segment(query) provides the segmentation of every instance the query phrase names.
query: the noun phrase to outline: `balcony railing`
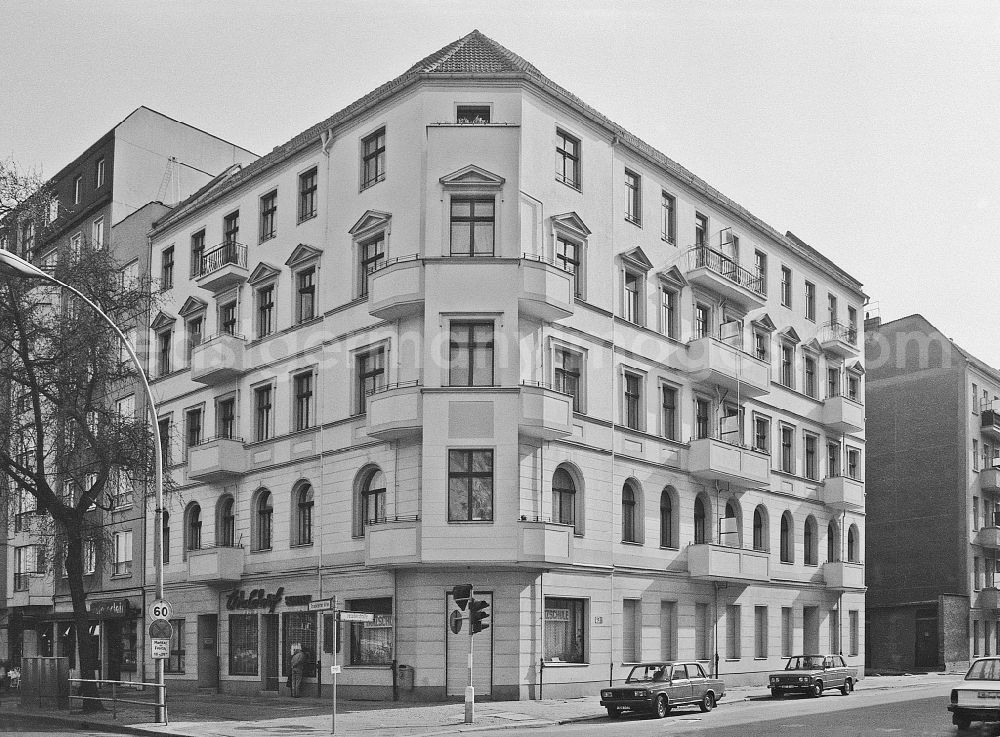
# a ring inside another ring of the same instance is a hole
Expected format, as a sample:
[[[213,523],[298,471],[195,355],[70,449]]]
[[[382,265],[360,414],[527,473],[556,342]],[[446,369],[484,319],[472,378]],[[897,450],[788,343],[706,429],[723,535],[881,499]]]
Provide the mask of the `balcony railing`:
[[[750,291],[761,297],[765,296],[763,276],[754,273],[742,267],[732,258],[707,246],[695,246],[688,251],[689,265],[689,270],[705,268]]]
[[[823,332],[821,342],[825,342],[831,340],[837,340],[848,343],[853,346],[857,346],[857,335],[858,331],[856,327],[842,324],[838,322],[828,322],[823,327]]]
[[[243,244],[234,241],[223,243],[204,253],[194,265],[194,278],[210,274],[228,265],[233,265],[246,268],[247,262],[247,247]]]

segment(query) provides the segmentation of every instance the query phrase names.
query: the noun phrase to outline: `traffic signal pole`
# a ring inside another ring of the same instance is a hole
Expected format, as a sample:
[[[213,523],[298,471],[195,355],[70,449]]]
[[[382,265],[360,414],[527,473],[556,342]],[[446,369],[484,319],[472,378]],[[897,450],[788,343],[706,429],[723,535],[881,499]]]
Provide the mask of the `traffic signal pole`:
[[[471,724],[474,722],[474,706],[475,692],[473,682],[473,671],[474,635],[472,623],[472,614],[470,606],[469,621],[468,654],[467,664],[468,670],[468,684],[465,690],[465,714],[464,723]]]

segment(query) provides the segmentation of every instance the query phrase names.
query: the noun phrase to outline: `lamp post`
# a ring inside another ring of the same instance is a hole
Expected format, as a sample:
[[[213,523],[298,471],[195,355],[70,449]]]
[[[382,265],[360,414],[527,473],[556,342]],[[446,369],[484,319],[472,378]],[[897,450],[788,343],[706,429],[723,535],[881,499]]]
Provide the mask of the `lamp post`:
[[[91,307],[113,330],[123,344],[139,375],[146,397],[151,424],[155,451],[154,456],[154,482],[155,504],[154,537],[155,587],[157,600],[164,597],[163,581],[162,527],[163,497],[163,464],[161,439],[155,403],[147,376],[137,355],[124,334],[108,315],[103,312],[96,304],[75,288],[59,280],[27,261],[8,251],[0,249],[0,264],[9,270],[26,278],[37,278],[45,280],[70,291]],[[157,721],[166,723],[164,665],[162,659],[156,659],[156,682],[159,698],[163,699],[164,707],[157,707]]]

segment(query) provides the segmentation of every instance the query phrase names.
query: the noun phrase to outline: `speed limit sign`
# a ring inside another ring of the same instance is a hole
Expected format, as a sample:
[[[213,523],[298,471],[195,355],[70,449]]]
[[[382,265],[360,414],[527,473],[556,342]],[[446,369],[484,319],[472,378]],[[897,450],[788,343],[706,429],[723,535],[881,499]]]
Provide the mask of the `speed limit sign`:
[[[158,599],[153,602],[149,607],[148,611],[150,620],[169,620],[172,614],[172,607],[166,600]]]

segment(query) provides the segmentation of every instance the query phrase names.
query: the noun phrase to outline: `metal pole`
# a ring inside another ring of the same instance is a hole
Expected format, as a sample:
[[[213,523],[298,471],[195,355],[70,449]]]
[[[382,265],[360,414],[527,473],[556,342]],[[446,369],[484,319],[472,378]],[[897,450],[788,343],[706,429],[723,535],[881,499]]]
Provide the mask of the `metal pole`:
[[[339,659],[341,623],[339,622],[338,611],[334,610],[334,651],[333,656],[334,666],[331,670],[332,686],[331,684],[332,696],[332,705],[331,734],[336,734],[337,693],[337,685],[339,665]]]
[[[468,652],[467,668],[468,670],[468,685],[465,690],[465,710],[464,723],[471,724],[474,722],[474,702],[475,694],[473,682],[473,612],[474,596],[469,603],[469,615],[468,619],[469,625]]]

